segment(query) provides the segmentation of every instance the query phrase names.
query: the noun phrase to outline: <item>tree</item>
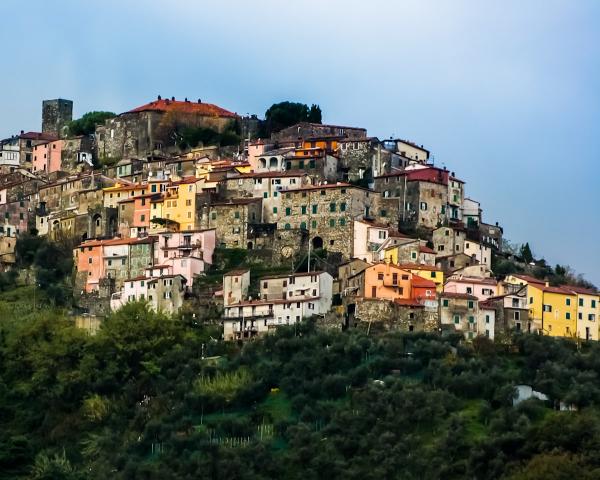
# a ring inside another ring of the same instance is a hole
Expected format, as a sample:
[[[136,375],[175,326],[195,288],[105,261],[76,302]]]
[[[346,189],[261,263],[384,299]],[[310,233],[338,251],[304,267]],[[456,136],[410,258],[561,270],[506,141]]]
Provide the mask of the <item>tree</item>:
[[[521,250],[520,252],[521,256],[526,263],[530,263],[534,260],[532,252],[530,247],[528,243],[525,243],[525,244],[521,246]]]
[[[101,111],[93,111],[85,114],[79,119],[70,122],[67,126],[69,135],[72,136],[89,135],[94,133],[97,125],[103,124],[108,119],[115,117],[117,115],[113,112]]]
[[[274,132],[278,131],[301,122],[322,123],[322,113],[320,107],[314,103],[310,108],[306,104],[295,102],[284,101],[279,103],[273,104],[265,113],[266,131],[265,133],[267,136]]]

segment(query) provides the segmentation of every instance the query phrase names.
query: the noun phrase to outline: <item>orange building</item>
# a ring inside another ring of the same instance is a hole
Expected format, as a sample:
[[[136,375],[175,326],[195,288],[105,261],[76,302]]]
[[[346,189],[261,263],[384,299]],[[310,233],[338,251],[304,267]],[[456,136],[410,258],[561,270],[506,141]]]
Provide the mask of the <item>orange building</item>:
[[[401,269],[392,264],[382,263],[377,263],[367,268],[364,272],[364,298],[375,298],[391,300],[402,299],[411,299],[411,289],[410,272]]]
[[[415,274],[411,274],[411,298],[421,303],[428,300],[432,301],[436,300],[436,284],[434,281],[423,278]]]

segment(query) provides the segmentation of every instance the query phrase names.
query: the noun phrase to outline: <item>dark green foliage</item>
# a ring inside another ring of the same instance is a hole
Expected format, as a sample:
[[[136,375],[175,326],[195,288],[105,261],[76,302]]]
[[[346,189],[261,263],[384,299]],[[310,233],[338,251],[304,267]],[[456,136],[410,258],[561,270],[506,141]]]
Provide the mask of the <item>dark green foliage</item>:
[[[200,146],[210,146],[214,145],[221,146],[229,146],[238,145],[241,140],[239,128],[237,122],[231,122],[225,130],[221,133],[213,129],[206,127],[191,127],[187,126],[182,128],[178,133],[179,140],[178,142],[179,148],[183,150]]]
[[[600,471],[600,392],[598,386],[600,347],[593,343],[577,348],[570,341],[523,335],[512,340],[517,353],[506,354],[489,341],[479,340],[472,346],[463,345],[460,337],[441,338],[424,333],[368,336],[359,331],[321,332],[309,321],[241,346],[211,340],[211,331],[148,311],[143,304],[130,304],[107,319],[94,338],[74,328],[71,321],[54,312],[37,312],[12,324],[0,323],[0,478],[125,478],[356,479],[529,479],[598,478]],[[526,382],[551,396],[549,403],[530,400],[512,407],[513,385]],[[577,406],[578,412],[560,412],[551,408],[559,399]]]
[[[115,117],[117,115],[113,112],[97,111],[93,111],[85,114],[79,119],[72,121],[67,125],[70,137],[71,136],[90,135],[95,133],[96,126],[103,124],[108,119]]]
[[[320,107],[314,104],[309,107],[305,104],[294,102],[286,101],[274,104],[265,112],[265,126],[266,130],[262,136],[270,136],[271,133],[276,132],[293,125],[301,122],[322,123],[322,113]]]
[[[533,255],[530,247],[528,243],[525,243],[525,244],[521,246],[520,254],[523,259],[526,263],[530,263],[534,260]]]

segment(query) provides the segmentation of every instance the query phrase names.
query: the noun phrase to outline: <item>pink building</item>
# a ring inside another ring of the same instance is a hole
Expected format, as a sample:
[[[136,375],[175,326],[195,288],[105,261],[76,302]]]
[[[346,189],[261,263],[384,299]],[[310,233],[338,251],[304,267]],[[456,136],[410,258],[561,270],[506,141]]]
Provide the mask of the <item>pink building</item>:
[[[163,232],[158,234],[158,245],[156,252],[155,265],[161,267],[168,267],[171,274],[176,275],[181,275],[187,280],[187,285],[191,287],[193,285],[194,277],[203,273],[207,269],[207,265],[212,264],[216,240],[215,229],[209,229],[205,230],[191,230],[180,232]]]
[[[484,301],[498,294],[498,282],[493,278],[484,278],[460,276],[451,276],[446,282],[444,286],[444,292],[466,294],[472,295],[476,296],[479,301]]]
[[[44,172],[49,173],[61,170],[62,140],[56,140],[33,146],[32,159],[32,168],[33,172]]]

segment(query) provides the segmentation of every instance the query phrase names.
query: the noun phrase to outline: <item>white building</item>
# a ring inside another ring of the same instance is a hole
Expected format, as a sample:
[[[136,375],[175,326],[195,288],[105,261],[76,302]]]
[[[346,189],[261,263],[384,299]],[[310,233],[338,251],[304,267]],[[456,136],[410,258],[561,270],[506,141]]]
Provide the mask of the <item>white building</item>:
[[[243,339],[266,333],[275,328],[282,325],[291,325],[314,315],[323,315],[330,310],[332,301],[333,278],[328,272],[307,272],[294,274],[265,277],[260,279],[260,293],[258,299],[247,298],[237,303],[229,303],[229,299],[236,298],[235,275],[230,275],[225,280],[223,293],[225,297],[223,323],[225,340]],[[244,271],[236,275],[241,288],[243,288]]]

